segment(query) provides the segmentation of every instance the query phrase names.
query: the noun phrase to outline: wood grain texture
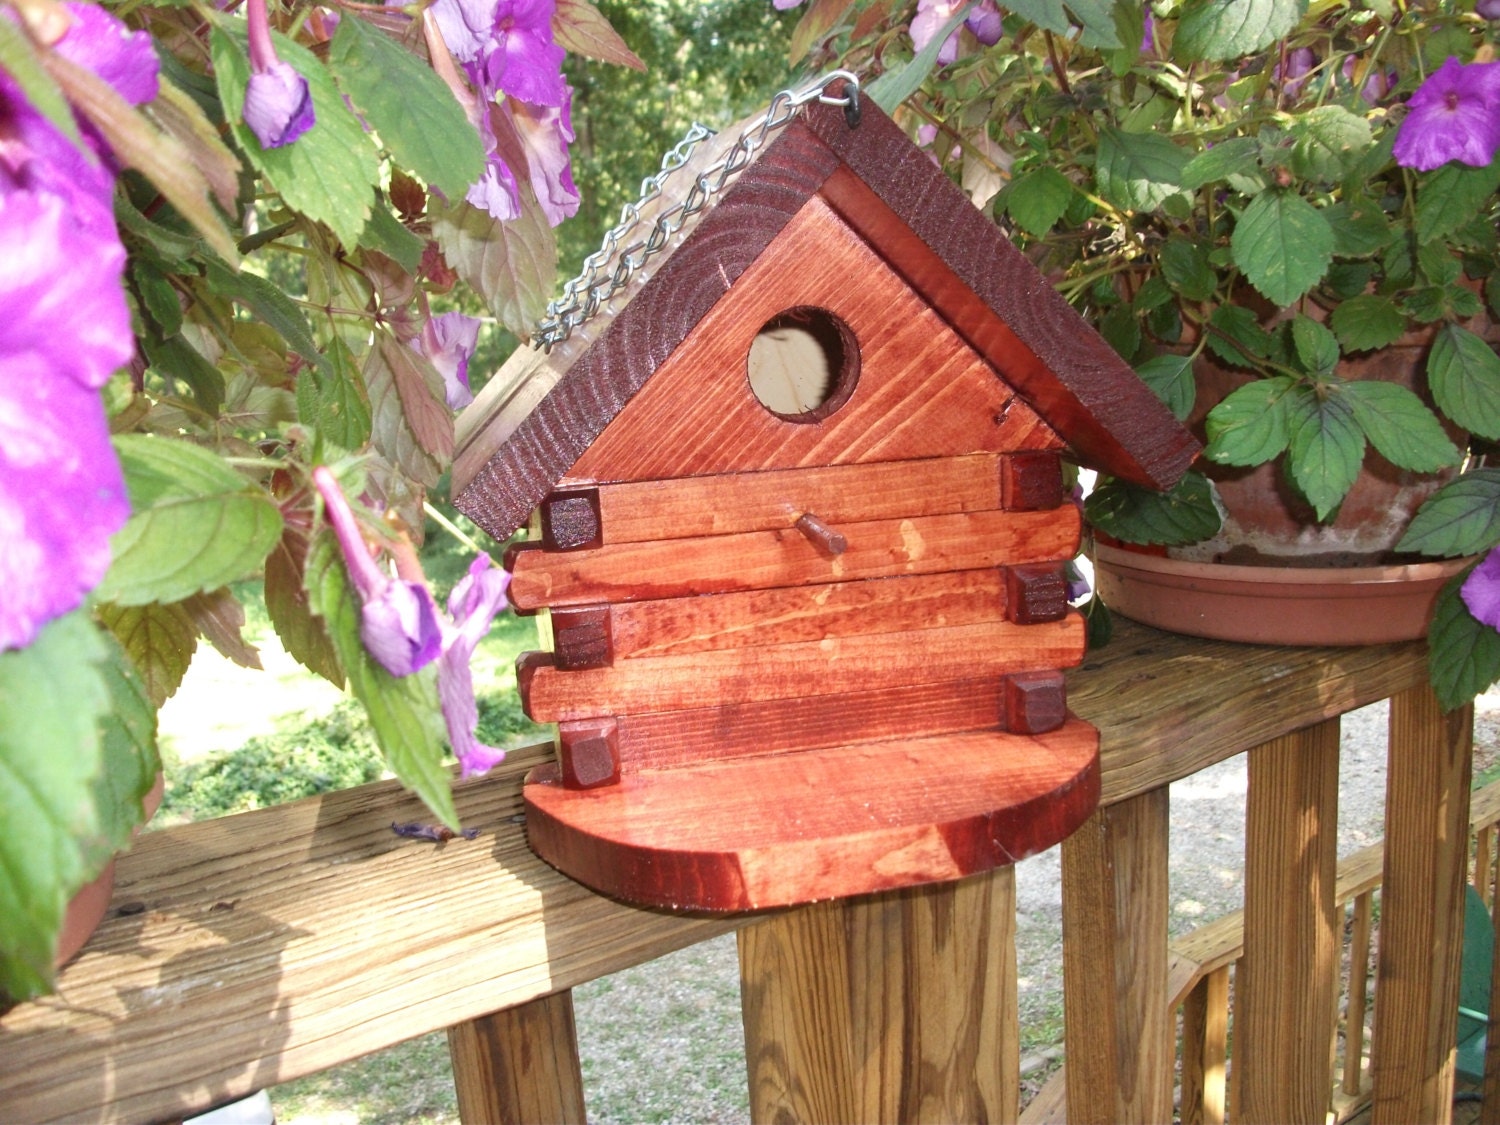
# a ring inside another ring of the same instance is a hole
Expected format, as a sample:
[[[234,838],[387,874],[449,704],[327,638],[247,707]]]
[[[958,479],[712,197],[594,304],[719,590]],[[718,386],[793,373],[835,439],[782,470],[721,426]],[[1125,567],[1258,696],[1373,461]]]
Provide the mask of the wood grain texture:
[[[1322,1125],[1330,1106],[1330,1045],[1333,1041],[1341,940],[1335,917],[1339,722],[1334,718],[1250,751],[1245,846],[1244,953],[1237,972],[1235,1061],[1239,1076],[1239,1120],[1267,1125]]]
[[[625,603],[607,607],[612,652],[618,658],[675,655],[850,636],[1005,620],[1005,585],[1001,569],[984,569]],[[560,608],[551,613],[555,622],[569,611]]]
[[[715,911],[756,909],[900,888],[919,883],[955,879],[1017,860],[1058,842],[1084,820],[1097,798],[1097,739],[1091,727],[1075,721],[1052,733],[1031,737],[983,731],[693,765],[624,775],[618,785],[587,791],[565,790],[555,770],[536,770],[526,788],[528,838],[539,855],[600,892],[654,907]]]
[[[598,491],[590,487],[549,493],[539,505],[542,546],[549,550],[572,550],[596,547],[603,544],[602,523]]]
[[[1184,1125],[1224,1125],[1226,1118],[1226,1049],[1229,1019],[1229,969],[1225,967],[1211,972],[1195,987],[1183,1005],[1182,1026],[1182,1085],[1180,1118]]]
[[[570,671],[532,662],[518,669],[518,685],[527,715],[539,722],[681,710],[903,686],[1069,667],[1082,659],[1086,642],[1084,620],[1075,610],[1066,620],[1042,625],[1018,626],[1002,622],[867,636],[856,636],[677,656],[647,657],[619,661],[613,667]]]
[[[844,902],[818,904],[778,914],[740,932],[740,955],[743,1007],[751,1082],[751,1118],[758,1121],[877,1122],[1015,1121],[1018,1093],[1013,870],[1006,868],[957,882]]]
[[[790,528],[803,512],[812,511],[831,524],[998,509],[1002,507],[1000,469],[1002,458],[992,453],[964,456],[786,470],[711,475],[599,485],[598,490],[606,544]]]
[[[1464,891],[1467,869],[1469,796],[1472,752],[1472,706],[1444,714],[1426,683],[1392,698],[1385,831],[1385,852],[1371,1065],[1374,1088],[1372,1120],[1377,1125],[1409,1121],[1444,1122],[1451,1120],[1458,993],[1463,932]]]
[[[502,412],[507,405],[520,410],[528,405],[517,396],[510,403],[479,400],[468,409],[484,413],[459,427],[468,439],[456,452],[452,494],[458,508],[500,540],[525,522],[527,515],[763,250],[831,172],[838,161],[798,122],[788,126],[700,219],[670,261],[631,291],[628,303],[604,323],[557,348],[546,362],[555,384],[521,416]]]
[[[571,992],[563,991],[522,1005],[454,1025],[447,1030],[460,1118],[463,1122],[502,1125],[551,1125],[558,1122],[583,1122],[586,1116]]]
[[[1065,680],[1062,671],[1043,671],[1008,675],[1003,678],[1003,728],[1016,733],[1036,734],[1055,729],[1063,724],[1067,717]]]
[[[559,724],[558,743],[558,761],[564,786],[573,789],[587,789],[618,782],[621,772],[618,730],[618,724],[613,718]]]
[[[1014,453],[1001,459],[1002,504],[1009,510],[1037,510],[1057,507],[1063,502],[1064,492],[1061,459],[1055,453],[1039,451]]]
[[[908,283],[937,309],[1085,459],[1113,474],[1158,487],[1170,487],[1196,455],[1197,445],[1187,432],[1139,381],[1113,350],[1080,318],[1037,270],[889,118],[875,112],[851,130],[836,106],[809,106],[805,123],[845,164],[820,189],[842,216],[888,259]]]
[[[858,463],[904,461],[979,452],[1060,447],[1061,442],[970,347],[819,199],[814,198],[797,214],[566,473],[566,481],[621,481]],[[829,416],[813,422],[794,422],[772,413],[756,399],[746,372],[750,346],[763,325],[788,308],[811,305],[829,311],[846,324],[859,342],[859,378],[847,400]]]
[[[898,686],[836,694],[827,693],[789,699],[721,705],[699,709],[620,716],[616,722],[623,770],[658,769],[696,761],[741,757],[772,752],[788,753],[903,736],[922,738],[934,735],[996,728],[1001,711],[1000,686],[994,678]]]
[[[620,602],[829,583],[1063,560],[1075,553],[1081,526],[1078,509],[1070,507],[1050,512],[976,512],[845,524],[840,529],[849,542],[845,553],[829,559],[796,530],[750,532],[693,539],[621,544],[597,549],[555,553],[532,546],[507,551],[506,562],[513,576],[508,595],[517,608]]]
[[[572,670],[611,666],[615,654],[611,624],[611,606],[570,606],[555,608],[549,614],[552,636],[552,649],[555,664],[559,669]]]
[[[1064,840],[1062,849],[1065,1010],[1068,1121],[1076,1123],[1154,1123],[1172,1120],[1173,1012],[1168,1008],[1167,957],[1168,878],[1167,873],[1168,797],[1165,787],[1096,811],[1076,834]]]

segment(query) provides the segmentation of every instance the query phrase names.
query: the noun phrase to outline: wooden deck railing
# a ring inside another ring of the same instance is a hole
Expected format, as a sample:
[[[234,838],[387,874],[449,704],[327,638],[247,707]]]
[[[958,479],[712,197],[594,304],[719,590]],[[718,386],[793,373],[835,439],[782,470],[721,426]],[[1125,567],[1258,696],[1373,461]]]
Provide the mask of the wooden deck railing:
[[[689,918],[625,907],[592,894],[542,864],[524,846],[519,779],[550,752],[541,746],[517,752],[491,777],[458,785],[460,814],[481,836],[434,846],[393,837],[389,822],[421,818],[416,801],[388,783],[148,835],[120,864],[114,911],[50,998],[0,1015],[0,1118],[147,1121],[173,1118],[448,1027],[463,1118],[474,1121],[581,1120],[584,1111],[569,988],[738,927],[752,1116],[757,1120],[1016,1120],[1019,1095],[1013,873],[1008,868],[952,884],[747,917]],[[1235,972],[1234,1068],[1240,1121],[1323,1121],[1328,1102],[1339,935],[1334,851],[1339,713],[1393,697],[1389,801],[1370,1073],[1377,1121],[1447,1121],[1469,803],[1470,715],[1442,716],[1426,687],[1422,645],[1301,651],[1194,641],[1123,624],[1115,641],[1070,678],[1070,705],[1103,731],[1102,807],[1063,847],[1067,1120],[1164,1121],[1172,1119],[1176,1013],[1167,939],[1167,785],[1219,760],[1250,750],[1244,943]],[[1211,994],[1194,1020],[1217,1020]]]

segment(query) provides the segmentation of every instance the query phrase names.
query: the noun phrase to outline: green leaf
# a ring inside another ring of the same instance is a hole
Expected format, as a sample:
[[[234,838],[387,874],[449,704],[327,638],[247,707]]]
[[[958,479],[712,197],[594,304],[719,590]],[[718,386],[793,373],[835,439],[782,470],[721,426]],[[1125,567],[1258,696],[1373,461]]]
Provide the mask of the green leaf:
[[[1219,530],[1221,522],[1209,482],[1200,474],[1188,472],[1171,491],[1165,494],[1111,478],[1105,478],[1085,500],[1084,513],[1089,523],[1105,533],[1124,542],[1159,545],[1177,545],[1209,538]]]
[[[1289,445],[1291,428],[1291,402],[1297,383],[1289,376],[1255,380],[1231,392],[1209,412],[1206,420],[1208,441],[1203,456],[1218,463],[1245,466],[1262,464],[1281,454]]]
[[[1374,294],[1364,294],[1347,299],[1330,313],[1329,323],[1345,351],[1368,351],[1383,348],[1395,342],[1405,331],[1405,318],[1391,298]]]
[[[1323,105],[1311,109],[1297,117],[1287,129],[1293,141],[1290,163],[1292,171],[1301,178],[1326,182],[1336,181],[1348,175],[1359,159],[1372,145],[1373,139],[1369,121],[1338,105]]]
[[[1438,329],[1427,363],[1429,387],[1440,410],[1461,427],[1490,440],[1500,440],[1500,355],[1480,336],[1456,324],[1446,324]]]
[[[191,616],[180,602],[168,604],[154,602],[143,605],[125,606],[106,604],[99,607],[99,619],[118,641],[138,672],[152,706],[158,708],[175,693],[187,671],[197,646],[197,629]]]
[[[1416,213],[1415,230],[1418,241],[1424,243],[1443,237],[1462,227],[1483,210],[1500,185],[1500,161],[1493,161],[1485,167],[1474,167],[1451,160],[1422,179],[1416,192]]]
[[[1152,358],[1135,367],[1136,374],[1168,407],[1179,421],[1186,420],[1193,408],[1196,393],[1192,356],[1167,354]]]
[[[1273,337],[1259,323],[1254,311],[1239,305],[1220,305],[1213,310],[1209,320],[1208,349],[1219,359],[1230,366],[1247,367],[1270,356],[1275,344]]]
[[[0,825],[0,919],[0,993],[19,1001],[48,990],[54,977],[52,962],[64,910],[69,897],[99,872],[85,863],[84,843],[100,833],[101,819],[95,804],[95,779],[100,775],[103,753],[97,722],[110,706],[110,692],[100,668],[108,656],[103,639],[84,613],[76,612],[50,622],[28,648],[0,652]]]
[[[851,0],[812,0],[793,32],[788,53],[788,61],[795,66],[805,57],[812,46],[828,37],[840,21],[851,4]]]
[[[1128,361],[1135,355],[1140,346],[1141,336],[1140,326],[1133,308],[1129,305],[1118,305],[1108,310],[1099,320],[1098,331],[1105,340],[1120,356]]]
[[[383,349],[371,348],[363,372],[363,381],[369,395],[371,415],[371,441],[375,449],[410,478],[429,488],[436,487],[444,468],[427,450],[415,432],[404,408],[397,372],[393,370]]]
[[[1446,583],[1435,604],[1432,622],[1429,628],[1429,675],[1439,701],[1444,710],[1453,710],[1466,704],[1500,678],[1500,632],[1476,620],[1469,612],[1459,592],[1473,567]]]
[[[157,711],[131,661],[116,643],[107,640],[108,659],[99,667],[110,695],[110,706],[100,720],[102,766],[93,783],[95,807],[99,814],[98,836],[85,847],[90,866],[102,865],[115,853],[129,846],[132,831],[144,821],[143,799],[154,783],[162,768],[157,748]]]
[[[462,198],[469,185],[480,178],[486,160],[482,141],[452,92],[429,66],[351,13],[341,20],[329,50],[329,65],[335,80],[374,129],[399,166],[412,170],[450,198]]]
[[[1225,60],[1256,52],[1285,35],[1295,26],[1307,9],[1307,0],[1188,0],[1182,6],[1181,17],[1173,44],[1173,54],[1184,62]]]
[[[1363,380],[1347,382],[1339,388],[1352,407],[1356,421],[1379,453],[1398,467],[1420,473],[1430,473],[1458,465],[1464,457],[1448,438],[1436,416],[1413,391],[1406,387],[1377,380]]]
[[[1322,212],[1334,234],[1334,252],[1338,257],[1354,258],[1367,257],[1381,251],[1390,241],[1390,225],[1385,213],[1376,205],[1366,202],[1355,204],[1340,202],[1325,208]]]
[[[1043,30],[1059,34],[1068,34],[1072,29],[1063,0],[1007,0],[1006,9],[1014,13]]]
[[[558,0],[552,26],[556,43],[568,52],[641,71],[646,71],[646,65],[630,48],[592,3],[588,0]]]
[[[210,362],[179,334],[163,340],[148,333],[141,340],[149,366],[165,379],[186,384],[199,408],[211,416],[217,415],[223,404],[226,389],[222,372]]]
[[[401,782],[418,795],[444,824],[457,831],[459,825],[444,760],[444,727],[437,699],[435,670],[432,665],[408,676],[393,677],[368,656],[359,637],[360,609],[331,534],[325,531],[314,538],[308,558],[307,587],[313,610],[322,617],[348,677],[351,690],[364,706],[386,761]]]
[[[1206,301],[1213,297],[1218,279],[1209,259],[1209,247],[1199,242],[1174,234],[1163,244],[1160,254],[1162,273],[1169,284],[1186,298],[1193,301]]]
[[[232,272],[210,261],[206,270],[210,291],[236,301],[283,338],[298,355],[315,365],[326,368],[327,363],[317,346],[305,315],[285,294],[280,287],[246,270]]]
[[[1073,184],[1061,173],[1049,166],[1039,166],[1031,169],[1016,178],[1006,193],[1006,211],[1024,231],[1038,237],[1046,235],[1066,211],[1074,191]]]
[[[1231,247],[1235,262],[1253,286],[1278,307],[1286,307],[1308,292],[1325,275],[1333,255],[1333,232],[1325,218],[1309,203],[1291,191],[1273,190],[1260,194],[1247,205],[1231,235]]]
[[[123,434],[114,439],[129,490],[133,515],[111,539],[112,563],[97,593],[100,600],[127,606],[157,601],[171,602],[236,581],[256,571],[280,535],[282,520],[275,504],[212,453],[183,441]]]
[[[371,432],[371,409],[364,383],[358,373],[354,356],[342,338],[335,337],[329,346],[326,367],[306,370],[298,380],[298,411],[301,421],[316,428],[322,437],[343,450],[360,450],[369,439]]]
[[[265,150],[241,117],[250,71],[243,28],[223,18],[211,35],[211,50],[219,92],[236,141],[251,163],[269,178],[289,206],[329,226],[345,248],[355,248],[369,215],[379,170],[376,149],[323,64],[309,51],[273,30],[272,38],[279,57],[307,80],[317,122],[293,143]]]
[[[1099,49],[1118,49],[1124,46],[1119,35],[1119,26],[1116,15],[1116,0],[1065,0],[1068,9],[1082,27],[1081,41],[1084,46]],[[1141,37],[1137,35],[1135,41],[1138,45]]]
[[[1182,187],[1192,190],[1242,174],[1246,168],[1255,165],[1259,150],[1259,143],[1254,137],[1232,137],[1196,155],[1184,167],[1180,178]]]
[[[1187,152],[1177,146],[1167,137],[1155,133],[1131,134],[1113,127],[1106,127],[1100,130],[1096,169],[1099,194],[1120,209],[1130,211],[1152,211],[1163,205],[1169,198],[1191,199],[1182,187],[1181,174],[1189,159]]]
[[[143,308],[149,315],[163,337],[171,337],[179,334],[182,323],[182,311],[177,292],[164,275],[144,253],[132,259],[129,266],[130,280]]]
[[[283,536],[266,560],[264,588],[268,614],[279,638],[288,653],[311,671],[343,690],[346,682],[344,670],[323,619],[312,612],[305,582],[312,512],[310,508],[293,508],[284,512]]]
[[[1319,521],[1324,521],[1335,512],[1352,486],[1362,464],[1366,447],[1365,435],[1355,419],[1353,407],[1344,394],[1333,394],[1321,398],[1309,388],[1300,388],[1288,398],[1292,402],[1287,468],[1291,480],[1313,506]]]
[[[433,234],[449,264],[477,291],[503,326],[519,337],[526,337],[547,306],[557,269],[557,249],[554,234],[532,200],[529,207],[523,190],[523,214],[516,219],[502,222],[465,202],[446,208],[431,206]]]
[[[1339,345],[1336,337],[1329,329],[1301,313],[1290,321],[1290,333],[1296,356],[1304,371],[1317,375],[1328,375],[1334,371],[1340,359]]]
[[[413,233],[400,222],[381,201],[377,200],[372,209],[371,217],[362,235],[362,244],[386,254],[410,274],[418,273],[426,244],[425,240]]]
[[[955,13],[924,48],[900,70],[888,70],[867,87],[865,92],[885,113],[890,114],[917,90],[937,66],[938,55],[949,37],[962,25],[973,5],[972,0]]]
[[[1463,474],[1442,487],[1425,502],[1412,520],[1396,549],[1440,557],[1461,557],[1486,551],[1500,543],[1500,468],[1483,468]]]

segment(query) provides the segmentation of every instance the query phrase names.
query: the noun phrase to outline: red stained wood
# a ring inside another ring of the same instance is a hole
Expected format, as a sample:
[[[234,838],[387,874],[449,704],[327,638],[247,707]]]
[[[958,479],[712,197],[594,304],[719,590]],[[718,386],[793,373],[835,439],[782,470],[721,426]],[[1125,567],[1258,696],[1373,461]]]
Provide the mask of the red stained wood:
[[[1060,565],[1033,564],[1005,567],[1005,578],[1007,590],[1006,608],[1008,619],[1023,625],[1060,620],[1068,613],[1066,578]]]
[[[525,789],[528,839],[539,855],[600,892],[645,905],[710,911],[755,909],[877,891],[973,874],[1035,854],[1068,835],[1088,816],[1098,799],[1098,735],[1088,724],[1073,720],[1057,731],[1039,737],[983,732],[859,745],[795,755],[744,759],[623,776],[619,785],[580,793],[534,770]]]
[[[556,666],[562,669],[571,670],[609,666],[613,659],[610,612],[609,606],[577,606],[573,607],[559,607],[551,612],[553,650]]]
[[[1061,460],[1055,453],[1037,451],[1012,454],[1001,459],[1002,503],[1008,510],[1039,510],[1055,508],[1063,502],[1064,494]]]
[[[1010,675],[1004,678],[1002,692],[1004,728],[1014,733],[1039,734],[1061,727],[1067,718],[1065,681],[1061,671],[1043,671]]]
[[[609,668],[567,672],[547,665],[518,664],[518,684],[527,714],[541,722],[678,710],[880,688],[1070,667],[1082,661],[1086,635],[1081,615],[1074,613],[1054,624],[1019,626],[1002,622],[685,655],[624,660]]]
[[[1057,447],[1062,443],[967,344],[820,200],[814,197],[803,208],[568,471],[566,481],[640,480],[825,465],[901,461],[975,452]],[[763,407],[750,387],[746,365],[751,345],[763,325],[787,308],[810,305],[828,310],[849,326],[859,343],[861,371],[845,404],[824,419],[809,423],[789,422]]]
[[[559,761],[563,785],[571,789],[588,789],[618,782],[621,771],[616,723],[612,718],[585,722],[565,723],[559,725]]]
[[[1156,487],[1171,487],[1199,451],[1196,442],[1134,375],[1114,351],[1093,331],[984,214],[884,114],[871,113],[852,131],[837,108],[809,106],[805,122],[845,163],[820,189],[842,217],[871,242],[921,296],[936,308],[1086,460],[1116,475]]]
[[[1001,569],[963,571],[620,604],[608,607],[613,654],[621,660],[641,655],[671,655],[866,634],[1005,620],[1005,585]],[[554,624],[567,610],[554,610]]]
[[[508,595],[518,608],[615,602],[804,585],[1068,559],[1077,551],[1082,521],[1076,509],[1070,507],[1039,513],[982,512],[847,524],[839,528],[849,542],[845,553],[830,559],[794,530],[743,533],[705,538],[607,546],[594,550],[554,553],[530,546],[506,554],[513,576]]]
[[[530,386],[473,404],[485,414],[460,427],[467,439],[456,454],[452,490],[456,505],[492,535],[505,539],[528,515],[643,384],[778,233],[838,163],[800,123],[792,123],[761,154],[751,174],[741,175],[694,227],[689,241],[671,255],[671,268],[659,267],[618,313],[557,348],[545,361],[528,360],[544,369]],[[529,387],[546,395],[538,402]]]
[[[999,480],[999,457],[993,453],[920,460],[702,476],[676,479],[606,484],[598,487],[606,544],[704,536],[792,527],[803,512],[813,511],[830,524],[1002,508]]]
[[[550,550],[570,550],[596,547],[603,544],[598,492],[593,489],[577,489],[548,494],[539,507],[543,546]]]
[[[667,768],[692,762],[777,753],[793,753],[850,744],[997,728],[1002,706],[999,681],[993,678],[963,680],[724,705],[690,710],[619,716],[617,734],[622,772]]]

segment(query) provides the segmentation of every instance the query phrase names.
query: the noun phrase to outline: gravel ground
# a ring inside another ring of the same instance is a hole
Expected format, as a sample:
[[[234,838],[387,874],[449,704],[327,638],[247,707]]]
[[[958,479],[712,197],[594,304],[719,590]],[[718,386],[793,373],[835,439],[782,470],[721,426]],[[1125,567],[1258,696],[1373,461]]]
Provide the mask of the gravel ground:
[[[718,939],[587,986],[575,993],[587,1102],[596,1122],[748,1122],[734,938]],[[1174,784],[1171,791],[1170,928],[1174,936],[1243,906],[1243,837],[1247,780],[1244,754]],[[1051,1068],[1056,1051],[1045,1051],[1061,1038],[1061,923],[1059,851],[1054,848],[1017,866],[1017,949],[1023,1053],[1035,1066],[1025,1083],[1033,1089]],[[1380,839],[1383,831],[1387,704],[1381,703],[1343,717],[1339,803],[1339,852],[1341,857]],[[1475,777],[1500,763],[1500,694],[1480,698],[1476,736]]]

